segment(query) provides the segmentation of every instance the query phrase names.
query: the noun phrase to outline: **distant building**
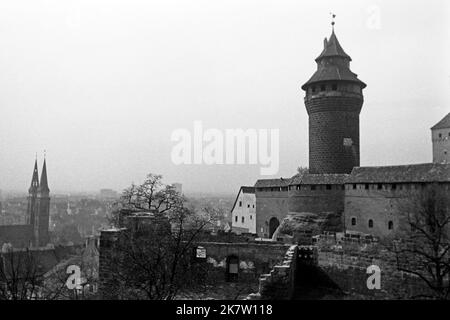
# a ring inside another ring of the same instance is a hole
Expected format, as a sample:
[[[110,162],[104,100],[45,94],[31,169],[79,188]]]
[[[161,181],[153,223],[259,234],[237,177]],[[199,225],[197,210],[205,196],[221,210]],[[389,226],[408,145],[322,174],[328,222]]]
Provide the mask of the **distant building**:
[[[256,234],[256,204],[255,189],[254,187],[242,186],[239,190],[238,194],[236,198],[233,206],[231,210],[232,220],[232,231],[235,231],[237,233],[249,233]]]
[[[182,184],[180,183],[173,183],[172,186],[175,190],[176,191],[180,194],[182,194]]]
[[[49,219],[50,201],[46,165],[46,160],[44,159],[43,166],[40,179],[39,180],[38,172],[37,159],[35,162],[31,184],[29,191],[27,210],[27,219],[26,224],[10,225],[4,225],[0,226],[0,247],[4,244],[11,244],[14,248],[37,247],[41,247],[46,246],[49,242]]]
[[[101,189],[100,192],[100,198],[105,199],[117,199],[119,197],[119,193],[117,191],[110,189]]]
[[[433,163],[450,163],[450,112],[440,121],[436,125],[431,128],[432,135],[433,153]]]

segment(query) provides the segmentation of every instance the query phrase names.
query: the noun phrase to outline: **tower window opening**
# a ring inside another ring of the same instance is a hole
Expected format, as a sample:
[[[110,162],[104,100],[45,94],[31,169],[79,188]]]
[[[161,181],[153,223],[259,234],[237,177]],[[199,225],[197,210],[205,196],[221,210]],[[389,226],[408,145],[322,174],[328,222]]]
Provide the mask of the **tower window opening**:
[[[391,187],[392,190],[396,190],[397,189],[397,185],[396,184],[392,184]]]
[[[316,186],[315,185],[311,185],[311,190],[316,190]]]
[[[388,228],[389,230],[393,230],[393,221],[389,221],[388,224]]]
[[[351,220],[351,225],[354,226],[356,225],[356,218],[353,217]]]
[[[337,84],[332,84],[332,89],[333,91],[337,91]]]
[[[312,93],[315,93],[316,92],[316,88],[314,85],[311,89]]]
[[[239,221],[238,220],[238,216],[235,216],[235,222]]]
[[[353,184],[353,188],[354,190],[357,189],[357,184]]]
[[[439,138],[442,138],[442,133],[439,133]]]
[[[332,188],[330,184],[327,184],[326,187],[327,190],[331,190]]]
[[[379,183],[377,186],[377,189],[380,190],[382,189],[382,184]]]
[[[239,201],[239,207],[242,207],[242,201]]]
[[[243,224],[245,222],[245,218],[246,217],[242,216],[241,221]]]
[[[371,228],[373,228],[373,220],[371,219],[369,219],[368,223],[368,227]]]
[[[325,85],[321,85],[320,90],[321,91],[326,91],[326,86]]]
[[[369,188],[369,184],[365,184],[365,189],[368,190]]]

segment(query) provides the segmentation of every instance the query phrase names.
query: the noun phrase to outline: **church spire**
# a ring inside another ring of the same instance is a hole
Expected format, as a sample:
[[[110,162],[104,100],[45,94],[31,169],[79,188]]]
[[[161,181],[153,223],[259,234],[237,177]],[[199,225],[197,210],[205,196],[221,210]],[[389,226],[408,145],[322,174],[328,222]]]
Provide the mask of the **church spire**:
[[[36,192],[39,187],[38,167],[37,163],[37,159],[35,159],[35,161],[32,178],[31,185],[30,184],[29,192],[30,194]]]
[[[47,176],[46,161],[45,156],[44,158],[43,167],[42,169],[40,181],[40,186],[39,190],[42,192],[46,192],[47,193],[49,192]]]

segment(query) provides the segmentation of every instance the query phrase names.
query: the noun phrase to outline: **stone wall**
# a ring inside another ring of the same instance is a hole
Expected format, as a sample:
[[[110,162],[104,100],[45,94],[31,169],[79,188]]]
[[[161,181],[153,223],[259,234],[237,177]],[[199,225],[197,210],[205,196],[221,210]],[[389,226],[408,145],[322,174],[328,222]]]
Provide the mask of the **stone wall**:
[[[295,277],[297,265],[298,247],[297,245],[292,245],[285,253],[283,261],[275,265],[269,273],[261,275],[259,282],[259,292],[248,296],[248,299],[253,300],[261,299],[264,300],[284,300],[291,299],[294,293],[295,285]]]
[[[360,296],[371,299],[403,299],[412,297],[419,294],[425,293],[427,289],[419,279],[398,271],[395,254],[389,251],[375,240],[373,241],[366,239],[356,239],[352,238],[339,240],[332,235],[328,236],[322,234],[316,243],[318,254],[318,267],[323,270],[332,281],[346,294]],[[369,290],[367,287],[367,280],[370,274],[367,274],[367,268],[372,265],[376,265],[380,267],[381,271],[381,289],[375,289]]]
[[[277,218],[280,223],[286,216],[288,212],[288,191],[260,191],[256,190],[256,232],[259,237],[268,238],[269,236],[269,225],[270,219],[274,217]]]

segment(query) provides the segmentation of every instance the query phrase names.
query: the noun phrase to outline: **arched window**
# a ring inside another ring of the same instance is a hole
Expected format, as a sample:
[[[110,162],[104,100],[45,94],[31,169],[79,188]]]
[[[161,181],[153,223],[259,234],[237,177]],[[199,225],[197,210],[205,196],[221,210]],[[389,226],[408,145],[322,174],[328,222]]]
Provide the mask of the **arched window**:
[[[393,230],[394,225],[393,222],[394,221],[389,221],[388,224],[388,228],[389,230]]]
[[[373,228],[373,220],[371,219],[369,219],[368,223],[368,227],[371,228]]]
[[[352,218],[351,219],[351,225],[354,226],[356,225],[356,218],[354,217]]]

